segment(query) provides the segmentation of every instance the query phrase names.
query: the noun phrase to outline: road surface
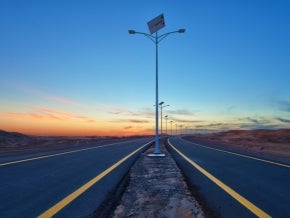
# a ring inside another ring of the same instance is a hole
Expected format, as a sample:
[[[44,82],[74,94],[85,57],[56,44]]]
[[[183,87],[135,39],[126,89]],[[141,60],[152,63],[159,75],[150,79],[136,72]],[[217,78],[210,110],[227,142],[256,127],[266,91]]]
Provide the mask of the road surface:
[[[277,163],[234,153],[216,149],[187,141],[179,137],[173,137],[169,139],[168,148],[188,179],[191,184],[212,211],[215,216],[222,217],[290,217],[290,166],[286,164]]]
[[[108,194],[113,191],[129,169],[133,162],[138,156],[142,150],[149,146],[151,139],[147,138],[122,142],[81,149],[55,153],[50,153],[45,155],[31,154],[27,157],[23,157],[15,156],[15,160],[9,155],[9,162],[3,162],[4,158],[0,162],[0,217],[49,217],[54,215],[56,217],[79,217],[91,214],[105,199]]]

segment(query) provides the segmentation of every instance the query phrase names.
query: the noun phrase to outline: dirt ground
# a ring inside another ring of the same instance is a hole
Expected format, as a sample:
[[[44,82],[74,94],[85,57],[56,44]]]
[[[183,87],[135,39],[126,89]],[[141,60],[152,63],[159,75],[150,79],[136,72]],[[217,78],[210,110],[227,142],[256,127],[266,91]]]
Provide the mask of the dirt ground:
[[[179,169],[170,155],[165,148],[163,143],[161,143],[160,148],[165,157],[148,157],[147,154],[153,154],[153,148],[149,149],[139,158],[131,169],[130,174],[130,182],[125,192],[122,197],[121,203],[117,206],[113,216],[115,218],[128,217],[149,218],[167,218],[180,217],[184,218],[193,217],[203,218],[204,214],[200,206],[191,194]]]
[[[244,150],[275,155],[290,158],[290,129],[283,129],[281,130],[234,130],[226,132],[208,134],[202,135],[203,134],[198,135],[188,136],[185,139],[196,142],[198,141],[203,142],[210,142],[219,144]]]

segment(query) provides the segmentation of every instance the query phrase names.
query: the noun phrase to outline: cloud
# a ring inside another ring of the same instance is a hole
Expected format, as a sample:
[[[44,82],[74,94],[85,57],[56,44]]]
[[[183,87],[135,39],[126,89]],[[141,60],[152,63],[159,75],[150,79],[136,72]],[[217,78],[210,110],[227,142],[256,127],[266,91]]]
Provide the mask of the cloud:
[[[244,118],[244,120],[257,124],[261,122],[260,120],[259,122],[259,120],[248,117],[246,118]]]
[[[5,115],[6,116],[12,119],[17,119],[22,120],[20,119],[38,120],[36,121],[43,120],[52,120],[63,121],[74,120],[84,122],[91,123],[95,122],[95,120],[83,115],[68,112],[42,107],[32,107],[36,111],[30,112],[25,112],[27,113],[21,112],[6,112]]]
[[[276,129],[281,127],[279,125],[271,124],[265,124],[257,125],[245,124],[241,124],[240,127],[242,129]]]
[[[198,123],[203,122],[205,121],[197,120],[193,120],[183,119],[173,118],[169,117],[170,120],[171,118],[174,122],[183,123]]]
[[[275,119],[277,120],[284,123],[290,123],[290,119],[287,119],[279,117]]]
[[[153,107],[151,108],[143,108],[137,111],[135,111],[122,107],[114,105],[98,103],[99,107],[97,110],[107,111],[105,112],[112,115],[135,117],[151,118],[150,119],[155,117],[155,111]]]
[[[78,106],[83,108],[87,108],[87,106],[83,104],[76,102],[66,98],[54,96],[46,96],[46,98],[57,102],[60,103],[67,105],[69,105]]]
[[[220,127],[224,127],[229,125],[231,124],[219,123],[212,123],[208,124],[195,126],[197,128],[205,128]]]
[[[141,120],[135,119],[131,119],[127,121],[130,121],[128,122],[137,123],[149,123],[149,121],[147,120]]]
[[[116,106],[111,105],[110,107],[109,105],[107,106],[111,108],[109,108],[108,112],[109,114],[122,115],[137,116],[140,114],[135,112],[134,112],[128,109],[122,107]]]
[[[128,130],[126,129],[131,129],[133,127],[131,126],[127,126],[122,129]]]
[[[147,118],[154,118],[155,116],[155,107],[153,108],[145,108],[141,109],[139,115]]]
[[[189,110],[185,109],[178,109],[176,110],[168,110],[169,115],[170,114],[179,115],[195,115],[195,113]]]
[[[112,122],[116,123],[114,122],[121,123],[149,123],[150,121],[142,119],[117,119],[115,120],[109,121]]]

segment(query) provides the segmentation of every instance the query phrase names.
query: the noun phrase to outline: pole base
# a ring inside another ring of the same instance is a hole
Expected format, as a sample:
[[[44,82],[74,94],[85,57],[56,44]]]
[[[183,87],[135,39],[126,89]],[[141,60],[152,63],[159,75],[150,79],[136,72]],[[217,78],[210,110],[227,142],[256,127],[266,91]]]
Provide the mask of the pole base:
[[[165,154],[161,153],[151,153],[153,154],[149,154],[146,156],[153,157],[165,157]]]

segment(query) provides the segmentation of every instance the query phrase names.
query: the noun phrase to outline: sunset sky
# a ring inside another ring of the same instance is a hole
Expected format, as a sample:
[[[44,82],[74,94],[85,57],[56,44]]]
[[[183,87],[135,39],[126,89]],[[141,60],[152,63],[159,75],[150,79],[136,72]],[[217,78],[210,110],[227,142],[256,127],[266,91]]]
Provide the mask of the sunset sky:
[[[212,130],[245,129],[263,128],[267,129],[290,128],[290,1],[284,0],[182,0],[178,1],[152,0],[141,1],[125,0],[121,1],[77,0],[0,0],[0,129],[35,135],[115,135],[154,134],[155,122],[155,45],[143,35],[128,35],[128,29],[149,33],[147,22],[162,13],[165,17],[165,28],[160,30],[160,34],[185,28],[185,34],[172,34],[159,44],[159,99],[171,106],[164,108],[163,115],[169,115],[168,121],[172,120],[174,133],[176,125],[183,125],[184,133]]]

